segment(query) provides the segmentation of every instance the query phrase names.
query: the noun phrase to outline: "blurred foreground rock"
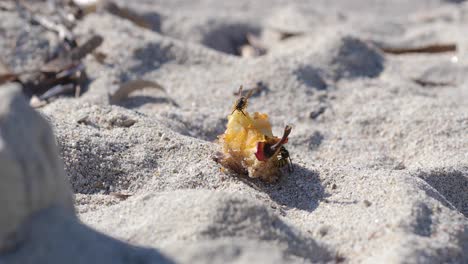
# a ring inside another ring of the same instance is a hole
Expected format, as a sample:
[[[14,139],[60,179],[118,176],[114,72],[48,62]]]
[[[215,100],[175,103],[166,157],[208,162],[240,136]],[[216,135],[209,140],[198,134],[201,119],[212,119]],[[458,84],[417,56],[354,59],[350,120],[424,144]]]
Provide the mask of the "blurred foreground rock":
[[[15,85],[0,86],[0,207],[2,211],[0,215],[0,263],[157,263],[169,263],[161,255],[154,250],[145,249],[129,246],[124,243],[101,234],[79,223],[74,211],[73,198],[71,191],[66,181],[62,163],[59,159],[54,137],[51,129],[45,120],[36,112],[30,108],[19,87]]]

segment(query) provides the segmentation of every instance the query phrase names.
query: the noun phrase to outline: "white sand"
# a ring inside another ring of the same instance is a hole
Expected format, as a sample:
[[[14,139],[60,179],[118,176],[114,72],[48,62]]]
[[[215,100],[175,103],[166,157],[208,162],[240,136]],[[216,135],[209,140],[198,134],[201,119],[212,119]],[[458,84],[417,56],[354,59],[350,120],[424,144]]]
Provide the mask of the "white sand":
[[[40,110],[53,127],[65,168],[75,194],[75,206],[80,220],[95,229],[130,244],[147,247],[128,254],[150,262],[162,261],[160,254],[176,263],[265,263],[346,261],[352,263],[466,263],[468,258],[468,104],[466,34],[468,5],[435,1],[377,1],[348,1],[344,4],[326,1],[237,1],[228,4],[215,1],[168,1],[146,0],[126,4],[147,15],[153,21],[154,31],[141,28],[129,21],[107,14],[89,14],[74,31],[79,34],[98,33],[105,38],[99,50],[108,55],[103,65],[90,56],[86,60],[87,70],[93,81],[88,92],[78,99],[60,99]],[[250,101],[249,110],[269,113],[275,134],[280,134],[285,124],[294,125],[288,145],[295,168],[295,173],[284,175],[278,183],[271,185],[220,171],[220,166],[210,158],[220,148],[213,141],[222,133],[239,84],[248,86],[261,80],[269,89]],[[267,42],[268,54],[250,59],[232,55],[245,32],[272,32],[279,30],[303,34],[278,42]],[[90,239],[93,231],[49,213],[35,222],[38,229],[51,219],[68,223],[84,234],[66,233],[71,241],[78,236],[104,253],[110,255],[108,263],[136,263],[130,257],[127,261],[106,251],[121,247],[121,252],[132,252],[127,246],[109,238]],[[133,79],[153,80],[163,85],[167,92],[151,89],[140,90],[118,105],[109,105],[108,96],[121,82]],[[458,51],[450,53],[394,55],[384,54],[371,43],[386,47],[412,47],[434,42],[458,44]],[[97,253],[89,246],[82,263],[88,263]],[[44,260],[51,262],[65,254],[53,251]],[[415,83],[414,78],[444,85],[426,86]],[[115,197],[111,193],[132,194],[126,201]],[[20,263],[27,251],[23,250],[12,258]],[[68,240],[62,235],[60,246],[70,249]],[[124,125],[128,119],[136,121],[133,126]],[[37,236],[48,236],[45,228]],[[313,119],[310,114],[324,111]],[[18,67],[32,62],[25,60]]]

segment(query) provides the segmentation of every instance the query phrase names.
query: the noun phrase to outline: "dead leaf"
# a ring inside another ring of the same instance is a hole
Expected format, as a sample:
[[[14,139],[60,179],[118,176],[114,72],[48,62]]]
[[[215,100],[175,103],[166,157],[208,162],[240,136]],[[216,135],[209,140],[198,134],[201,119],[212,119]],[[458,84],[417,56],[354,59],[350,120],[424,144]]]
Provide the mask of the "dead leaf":
[[[115,104],[128,97],[129,94],[137,90],[140,90],[146,88],[153,88],[165,91],[165,89],[159,84],[155,82],[146,80],[136,79],[138,80],[133,80],[120,85],[120,86],[117,90],[117,91],[110,95],[110,96],[109,100],[111,104]]]

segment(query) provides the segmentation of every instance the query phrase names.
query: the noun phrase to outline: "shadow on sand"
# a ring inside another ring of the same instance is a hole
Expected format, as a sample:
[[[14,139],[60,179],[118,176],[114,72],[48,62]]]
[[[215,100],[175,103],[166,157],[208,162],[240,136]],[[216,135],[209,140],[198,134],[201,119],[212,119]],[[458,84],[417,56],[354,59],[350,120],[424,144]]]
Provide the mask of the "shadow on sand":
[[[179,105],[173,100],[169,98],[159,97],[155,97],[144,95],[133,95],[128,98],[119,102],[118,106],[119,105],[126,108],[131,109],[137,108],[147,104],[167,104],[171,105],[175,107],[179,107]]]
[[[79,264],[80,263],[110,263],[114,264],[135,263],[151,263],[172,264],[174,262],[155,249],[134,246],[100,233],[92,229],[81,223],[73,214],[57,207],[47,209],[43,210],[36,214],[23,226],[23,230],[26,230],[24,239],[13,249],[0,255],[0,263],[46,263],[50,264],[61,263]]]
[[[243,177],[242,181],[248,185],[256,189],[267,193],[272,200],[281,205],[311,212],[317,208],[320,202],[329,196],[326,192],[320,180],[318,172],[306,168],[296,164],[294,166],[294,172],[288,173],[286,168],[282,170],[284,174],[280,178],[278,182],[271,184],[265,183],[259,180],[253,180]]]

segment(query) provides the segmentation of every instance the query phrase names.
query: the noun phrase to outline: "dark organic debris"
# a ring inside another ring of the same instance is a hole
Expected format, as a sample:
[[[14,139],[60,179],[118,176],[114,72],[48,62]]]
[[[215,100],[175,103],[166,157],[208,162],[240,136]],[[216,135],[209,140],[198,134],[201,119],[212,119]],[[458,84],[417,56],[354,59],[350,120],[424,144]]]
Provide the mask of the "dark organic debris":
[[[446,43],[448,44],[430,44],[417,47],[379,47],[381,48],[383,52],[393,54],[400,55],[398,54],[419,53],[435,53],[454,52],[458,49],[457,48],[456,44],[450,43]]]
[[[121,200],[125,200],[132,196],[133,195],[127,194],[118,193],[114,192],[111,192],[110,195],[115,197]]]
[[[311,112],[309,116],[311,119],[315,119],[319,117],[319,116],[325,112],[326,108],[325,106],[320,106],[319,108]]]
[[[295,32],[290,32],[280,31],[278,32],[279,34],[279,38],[280,40],[284,40],[294,37],[300,36],[304,34],[305,33]]]
[[[104,1],[104,2],[100,8],[102,10],[104,10],[114,15],[128,20],[134,23],[139,26],[147,29],[151,29],[152,27],[151,23],[143,16],[139,14],[133,10],[127,7],[122,7],[112,2],[108,1]]]
[[[56,73],[67,70],[75,66],[82,59],[88,54],[94,51],[98,47],[102,44],[103,38],[98,35],[94,35],[82,45],[74,48],[68,53],[62,55],[48,62],[40,68],[41,72],[46,73]]]
[[[430,81],[422,79],[417,78],[412,80],[419,85],[420,85],[424,87],[433,87],[440,86],[438,87],[447,86],[452,86],[456,84],[449,82],[440,82]]]
[[[161,85],[157,83],[152,81],[143,80],[137,79],[139,80],[134,80],[121,84],[119,88],[114,93],[109,96],[109,100],[111,104],[116,104],[124,99],[128,97],[129,94],[135,91],[140,90],[146,88],[153,88],[161,90],[165,92],[165,90]]]
[[[263,81],[258,81],[252,86],[247,86],[247,89],[243,89],[243,92],[246,94],[251,94],[250,97],[254,97],[259,95],[263,93],[261,92],[268,92],[269,90],[265,83],[261,82]],[[239,96],[239,90],[237,90],[233,93],[235,96]]]
[[[45,15],[43,15],[37,12],[25,1],[16,1],[16,7],[19,14],[23,17],[28,20],[32,23],[36,23],[40,25],[46,29],[54,32],[58,34],[61,40],[65,41],[73,47],[76,44],[74,35],[68,27],[62,22],[64,21],[57,22]],[[61,18],[57,20],[62,20]]]
[[[0,4],[0,9],[6,9],[10,11],[16,11],[23,19],[34,25],[38,25],[49,31],[54,32],[58,38],[58,43],[50,43],[53,47],[48,57],[43,62],[41,66],[31,70],[19,72],[12,72],[5,64],[0,62],[0,84],[7,82],[15,81],[22,84],[25,95],[30,98],[30,104],[35,107],[39,107],[44,105],[55,98],[64,95],[71,95],[77,97],[84,93],[89,82],[86,72],[86,68],[82,60],[84,58],[102,44],[103,38],[97,34],[90,37],[82,44],[78,41],[72,30],[76,25],[78,19],[82,17],[83,11],[71,1],[48,1],[44,3],[33,1],[17,0],[19,1],[5,1]],[[46,3],[49,8],[42,8]]]
[[[41,102],[42,101],[47,101],[53,98],[63,95],[73,95],[76,97],[80,96],[85,89],[84,88],[88,82],[84,64],[81,61],[86,55],[92,52],[103,42],[103,38],[98,35],[94,35],[87,40],[83,45],[79,45],[69,50],[64,50],[53,59],[47,62],[34,73],[33,77],[22,82],[25,89],[30,95],[38,95]]]

